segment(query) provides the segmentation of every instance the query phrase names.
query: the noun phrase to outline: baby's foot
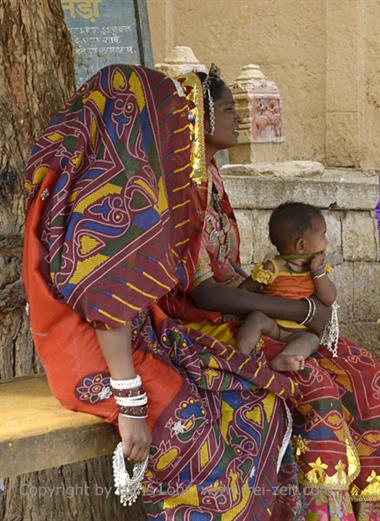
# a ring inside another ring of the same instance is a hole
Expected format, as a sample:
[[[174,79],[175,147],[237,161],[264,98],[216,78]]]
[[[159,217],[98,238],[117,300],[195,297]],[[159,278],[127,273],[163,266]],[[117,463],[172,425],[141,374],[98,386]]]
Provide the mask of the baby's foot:
[[[277,371],[299,371],[305,368],[305,361],[304,356],[300,355],[281,353],[275,357],[270,363],[271,368]]]

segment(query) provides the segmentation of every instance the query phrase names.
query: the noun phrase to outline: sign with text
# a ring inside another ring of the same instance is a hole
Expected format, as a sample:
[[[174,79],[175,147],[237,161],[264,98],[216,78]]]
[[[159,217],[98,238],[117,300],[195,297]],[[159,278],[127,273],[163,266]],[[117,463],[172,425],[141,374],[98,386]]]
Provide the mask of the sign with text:
[[[61,0],[66,22],[71,34],[74,47],[75,58],[76,81],[78,86],[104,66],[116,63],[142,64],[148,66],[152,66],[152,58],[148,20],[145,0]]]

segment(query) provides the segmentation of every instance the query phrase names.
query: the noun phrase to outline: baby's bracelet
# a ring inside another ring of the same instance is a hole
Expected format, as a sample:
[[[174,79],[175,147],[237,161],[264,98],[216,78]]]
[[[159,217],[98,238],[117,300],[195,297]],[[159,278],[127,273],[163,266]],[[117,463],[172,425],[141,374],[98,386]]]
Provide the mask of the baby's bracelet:
[[[320,278],[326,275],[326,272],[324,268],[322,267],[318,269],[311,272],[311,276],[313,280],[316,279]]]

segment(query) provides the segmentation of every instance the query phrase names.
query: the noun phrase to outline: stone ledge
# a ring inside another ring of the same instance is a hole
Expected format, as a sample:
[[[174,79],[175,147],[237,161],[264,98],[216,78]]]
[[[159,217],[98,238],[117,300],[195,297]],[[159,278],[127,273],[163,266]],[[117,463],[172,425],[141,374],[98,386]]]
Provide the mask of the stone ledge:
[[[357,322],[341,323],[340,325],[341,335],[357,343],[359,346],[369,350],[378,358],[380,357],[380,325],[375,322],[362,321],[364,322],[355,321]]]
[[[89,414],[71,411],[64,408],[51,393],[45,376],[22,378],[4,382],[0,382],[0,478],[6,478],[72,463],[97,457],[111,454],[119,440],[116,430],[113,426],[106,424],[99,418]]]
[[[230,175],[244,175],[267,176],[284,178],[305,177],[319,177],[324,173],[325,168],[321,163],[314,161],[287,161],[265,162],[256,162],[252,164],[241,163],[243,164],[229,164],[228,167]]]
[[[327,170],[319,176],[305,177],[296,177],[269,175],[258,175],[255,171],[255,164],[250,165],[225,165],[221,169],[225,186],[233,207],[243,209],[271,209],[288,200],[296,200],[315,205],[323,209],[371,210],[375,208],[378,198],[378,176],[373,174],[365,174],[361,172],[344,169]]]

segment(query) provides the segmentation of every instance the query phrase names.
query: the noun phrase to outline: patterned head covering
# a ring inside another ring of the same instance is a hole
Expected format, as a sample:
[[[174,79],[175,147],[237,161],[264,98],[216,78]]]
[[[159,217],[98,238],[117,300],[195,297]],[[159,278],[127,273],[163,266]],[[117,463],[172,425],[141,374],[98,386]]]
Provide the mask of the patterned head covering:
[[[186,290],[194,272],[194,247],[201,225],[194,201],[199,205],[199,195],[192,180],[192,142],[195,138],[193,116],[189,112],[194,106],[174,82],[159,72],[136,66],[114,65],[104,68],[87,81],[54,118],[34,148],[27,168],[26,187],[29,194],[29,207],[39,197],[43,200],[44,212],[39,231],[42,252],[41,271],[56,297],[65,302],[98,328],[114,328],[122,326],[140,311],[178,285]]]

